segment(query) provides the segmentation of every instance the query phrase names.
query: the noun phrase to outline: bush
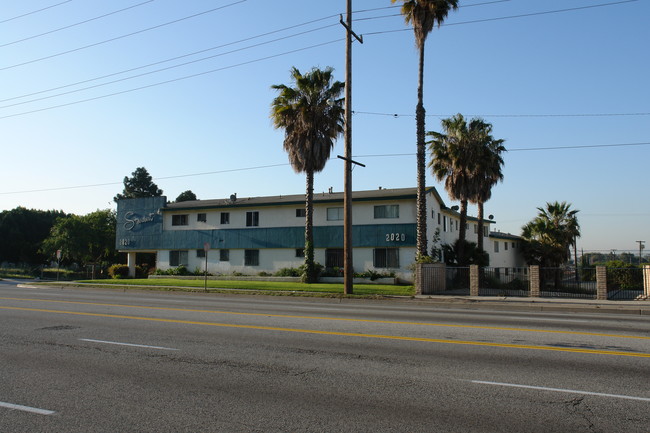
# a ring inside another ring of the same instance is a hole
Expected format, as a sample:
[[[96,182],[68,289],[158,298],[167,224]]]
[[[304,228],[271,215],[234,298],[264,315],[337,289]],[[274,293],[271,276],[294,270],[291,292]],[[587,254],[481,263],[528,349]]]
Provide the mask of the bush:
[[[129,269],[128,265],[120,264],[116,264],[109,267],[108,272],[109,276],[114,279],[127,278],[128,278],[129,274]]]
[[[298,268],[282,268],[276,272],[274,276],[285,277],[297,277],[301,276],[301,270]]]

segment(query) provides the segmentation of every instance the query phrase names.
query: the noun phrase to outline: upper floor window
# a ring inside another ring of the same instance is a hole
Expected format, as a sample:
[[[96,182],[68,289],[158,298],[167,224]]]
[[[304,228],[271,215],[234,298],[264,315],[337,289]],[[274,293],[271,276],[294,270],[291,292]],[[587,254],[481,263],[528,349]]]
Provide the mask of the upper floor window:
[[[172,226],[187,226],[188,224],[188,215],[182,214],[184,215],[172,215]]]
[[[374,207],[374,219],[393,218],[399,218],[399,205],[378,205]]]
[[[305,217],[306,215],[306,209],[302,208],[299,208],[295,210],[296,212],[296,217]]]
[[[229,224],[230,221],[229,214],[230,216],[229,212],[221,212],[220,217],[220,223],[223,224]]]
[[[246,226],[259,226],[259,212],[257,211],[249,211],[251,212],[246,212]]]
[[[200,222],[207,222],[207,214],[205,213],[198,213],[197,216],[197,221]]]
[[[507,252],[508,248],[508,242],[506,242],[508,241],[504,242],[504,250],[506,250]]]
[[[327,220],[330,221],[335,221],[342,220],[344,219],[344,215],[343,208],[341,207],[338,207],[334,208],[327,208]]]
[[[499,243],[498,241],[494,241],[494,252],[497,253],[499,252]]]

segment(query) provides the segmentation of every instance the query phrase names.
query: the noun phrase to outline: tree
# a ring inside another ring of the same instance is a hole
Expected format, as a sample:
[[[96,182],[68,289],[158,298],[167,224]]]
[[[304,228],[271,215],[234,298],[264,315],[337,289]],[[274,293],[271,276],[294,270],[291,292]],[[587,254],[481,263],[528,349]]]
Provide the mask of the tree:
[[[491,124],[480,121],[477,125],[477,132],[480,134],[475,143],[477,154],[475,158],[476,166],[474,173],[475,178],[471,183],[475,189],[470,198],[470,202],[478,204],[478,250],[484,251],[484,203],[490,199],[492,187],[503,180],[503,174],[501,168],[504,163],[501,154],[507,150],[503,145],[504,139],[494,139],[491,134],[492,128]]]
[[[401,12],[405,19],[406,23],[413,26],[416,45],[419,50],[419,57],[418,80],[416,115],[417,177],[417,231],[416,250],[418,256],[427,256],[426,196],[425,168],[426,164],[425,151],[425,111],[423,103],[424,57],[425,40],[436,24],[440,27],[446,18],[450,10],[456,10],[458,6],[458,0],[391,0],[392,3],[403,2]]]
[[[529,264],[551,267],[558,267],[567,262],[570,256],[570,248],[575,242],[576,238],[580,237],[580,228],[577,218],[578,210],[572,210],[570,204],[556,201],[552,203],[546,202],[546,208],[537,208],[539,213],[535,218],[522,227],[522,236],[524,240],[523,249],[524,255]]]
[[[343,99],[339,97],[344,88],[344,83],[333,80],[333,69],[329,67],[323,70],[314,67],[310,72],[303,74],[295,66],[291,70],[293,88],[282,84],[271,87],[280,93],[272,102],[271,116],[275,128],[285,130],[283,147],[295,172],[306,174],[305,233],[305,273],[302,278],[307,282],[316,282],[317,274],[314,258],[313,231],[313,188],[314,174],[323,170],[328,160],[336,138],[343,132],[344,116]]]
[[[59,218],[53,226],[49,236],[44,240],[41,250],[43,254],[53,257],[58,249],[62,250],[62,260],[68,263],[77,263],[81,264],[113,261],[116,257],[115,246],[116,214],[112,210],[98,210],[84,216],[70,215]]]
[[[118,194],[114,197],[114,201],[116,202],[121,199],[151,197],[157,197],[162,196],[163,192],[153,181],[151,176],[144,167],[138,167],[132,174],[131,179],[127,176],[123,179],[124,189],[122,194]]]
[[[197,200],[197,199],[196,195],[190,190],[188,190],[183,192],[176,198],[175,202],[193,201]]]
[[[23,207],[18,207],[12,210],[0,212],[0,262],[5,262],[36,264],[42,264],[46,257],[39,251],[43,241],[49,234],[52,227],[57,219],[66,215],[63,211],[46,211],[27,209]]]

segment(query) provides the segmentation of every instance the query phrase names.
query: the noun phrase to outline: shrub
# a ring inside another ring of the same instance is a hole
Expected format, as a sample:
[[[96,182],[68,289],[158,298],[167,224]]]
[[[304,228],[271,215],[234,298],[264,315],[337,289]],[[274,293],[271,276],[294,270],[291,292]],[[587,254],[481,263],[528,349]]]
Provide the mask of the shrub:
[[[298,268],[282,268],[276,272],[274,276],[285,277],[297,277],[301,276],[301,270]]]
[[[114,279],[127,278],[129,274],[129,269],[128,265],[120,264],[115,264],[111,266],[110,266],[108,270],[108,273],[110,277]]]

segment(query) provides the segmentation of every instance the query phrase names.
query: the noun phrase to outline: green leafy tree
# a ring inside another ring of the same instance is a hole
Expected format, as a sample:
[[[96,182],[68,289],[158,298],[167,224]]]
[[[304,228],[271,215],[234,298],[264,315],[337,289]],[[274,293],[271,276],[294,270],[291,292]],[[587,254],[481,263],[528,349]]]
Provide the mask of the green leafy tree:
[[[416,45],[419,50],[419,60],[416,117],[417,179],[417,229],[416,250],[418,256],[427,256],[426,198],[426,184],[425,180],[426,168],[425,143],[425,118],[426,114],[423,102],[423,92],[425,41],[435,25],[440,26],[446,18],[450,10],[456,10],[458,6],[458,0],[391,0],[392,4],[398,2],[402,3],[401,12],[407,24],[413,26]]]
[[[62,260],[67,263],[77,263],[81,264],[107,262],[114,261],[116,257],[115,246],[115,238],[116,216],[114,211],[108,210],[99,210],[84,216],[70,215],[58,219],[52,228],[50,234],[44,241],[41,251],[52,259],[58,249],[62,250]]]
[[[183,192],[176,198],[175,202],[193,201],[197,200],[197,196],[190,190],[188,190]]]
[[[305,233],[305,266],[304,281],[315,282],[317,278],[317,270],[314,258],[313,227],[313,190],[314,174],[323,170],[329,158],[336,139],[343,132],[344,114],[343,100],[340,96],[344,88],[344,83],[333,80],[333,69],[329,67],[323,70],[314,67],[309,73],[302,74],[296,67],[291,68],[292,87],[281,84],[271,87],[280,93],[272,102],[271,116],[275,128],[284,129],[285,135],[283,147],[295,172],[306,174]]]
[[[115,203],[116,202],[121,199],[153,197],[157,197],[162,196],[163,192],[153,181],[152,177],[144,167],[139,167],[132,173],[132,177],[126,176],[123,181],[124,187],[122,195],[118,193],[114,198]]]
[[[46,211],[27,209],[23,207],[18,207],[12,210],[0,212],[0,262],[24,263],[29,264],[42,264],[46,257],[40,251],[44,239],[48,237],[51,229],[57,219],[66,215],[63,211]]]

